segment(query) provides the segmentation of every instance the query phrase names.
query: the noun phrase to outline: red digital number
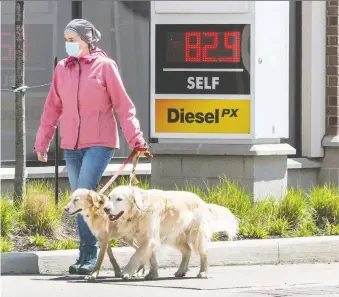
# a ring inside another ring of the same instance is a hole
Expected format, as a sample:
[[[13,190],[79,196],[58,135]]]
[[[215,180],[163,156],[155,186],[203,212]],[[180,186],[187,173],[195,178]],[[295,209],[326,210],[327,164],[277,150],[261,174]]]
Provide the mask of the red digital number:
[[[201,33],[199,32],[186,32],[185,35],[185,61],[188,62],[200,62],[201,60]],[[192,44],[191,41],[192,37],[194,37],[196,38],[196,42]],[[191,51],[194,50],[195,52],[195,56],[191,56]]]
[[[213,37],[213,44],[207,44],[203,46],[202,51],[202,61],[205,62],[216,62],[217,60],[217,58],[213,57],[208,57],[207,51],[210,50],[216,49],[218,46],[218,33],[216,32],[203,32],[203,35],[209,37]]]
[[[224,47],[233,51],[233,53],[232,57],[230,57],[220,58],[223,59],[219,61],[221,61],[235,63],[240,62],[240,32],[224,32]],[[231,36],[232,38],[233,36],[233,43],[230,43],[229,41]]]
[[[1,42],[1,61],[8,61],[12,60],[12,48],[10,44],[8,44]],[[9,32],[1,32],[1,37],[4,36],[11,36],[11,33]],[[8,54],[4,54],[5,51]]]
[[[235,31],[231,32],[223,32],[223,45],[224,49],[230,50],[233,52],[232,56],[224,57],[214,57],[207,54],[213,50],[218,49],[219,45],[218,40],[218,32],[185,32],[185,62],[195,62],[199,63],[204,62],[224,62],[235,63],[240,62],[240,32]],[[203,37],[212,37],[212,43],[204,44],[201,46]],[[195,37],[195,41],[193,42],[191,37]]]
[[[1,32],[1,38],[2,36],[7,37],[12,37],[12,36],[14,37],[9,39],[11,39],[11,42],[2,42],[1,40],[1,61],[10,61],[15,60],[15,34],[13,34],[10,32]],[[26,40],[24,40],[24,57],[25,61],[27,57],[27,49]],[[6,53],[6,54],[4,53],[5,51]]]

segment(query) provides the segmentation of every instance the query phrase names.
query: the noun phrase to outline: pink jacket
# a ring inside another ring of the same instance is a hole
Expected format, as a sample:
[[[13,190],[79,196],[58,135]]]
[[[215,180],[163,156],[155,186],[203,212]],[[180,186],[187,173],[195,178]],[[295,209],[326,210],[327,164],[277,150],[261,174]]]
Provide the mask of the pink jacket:
[[[127,94],[120,76],[115,62],[99,49],[78,60],[71,57],[61,60],[55,69],[51,86],[44,107],[36,137],[35,152],[47,152],[57,125],[60,119],[60,126],[61,148],[66,149],[79,149],[92,146],[105,146],[119,149],[119,139],[116,119],[113,114],[113,110],[116,112],[126,140],[130,148],[144,143],[143,134],[140,129],[140,125],[136,115],[135,106]]]

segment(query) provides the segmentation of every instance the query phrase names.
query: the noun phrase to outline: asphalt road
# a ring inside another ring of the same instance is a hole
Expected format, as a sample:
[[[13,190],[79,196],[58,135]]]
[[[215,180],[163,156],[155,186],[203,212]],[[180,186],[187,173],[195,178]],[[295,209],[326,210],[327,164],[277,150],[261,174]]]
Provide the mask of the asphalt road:
[[[102,272],[95,283],[88,283],[80,276],[29,275],[23,276],[1,276],[1,297],[16,297],[20,296],[31,297],[43,297],[47,296],[54,297],[70,297],[74,296],[85,297],[103,297],[107,296],[130,297],[178,297],[191,296],[198,297],[202,296],[215,297],[267,297],[294,296],[298,297],[311,296],[333,297],[339,295],[339,263],[329,264],[307,264],[248,266],[210,267],[209,279],[198,279],[194,276],[198,273],[198,268],[192,267],[187,276],[181,280],[173,278],[174,269],[160,270],[160,279],[153,281],[134,280],[124,281],[112,278],[112,272]]]

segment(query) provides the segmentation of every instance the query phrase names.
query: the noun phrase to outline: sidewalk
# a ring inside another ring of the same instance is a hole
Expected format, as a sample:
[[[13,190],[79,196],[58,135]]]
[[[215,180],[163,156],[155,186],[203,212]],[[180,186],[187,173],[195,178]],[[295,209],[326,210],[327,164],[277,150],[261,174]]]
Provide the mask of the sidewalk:
[[[280,264],[295,263],[327,263],[339,261],[339,236],[322,236],[320,237],[290,238],[284,239],[246,240],[228,242],[214,242],[209,244],[209,266],[244,265]],[[25,252],[1,253],[1,274],[53,274],[68,273],[68,268],[75,260],[78,256],[78,250],[69,250],[65,251]],[[181,256],[179,252],[170,248],[165,247],[157,252],[158,261],[161,268],[178,267],[181,260]],[[134,248],[113,248],[114,255],[121,266],[125,265],[134,252]],[[193,255],[190,263],[190,267],[194,267],[199,266],[199,259],[197,255]],[[111,270],[111,265],[106,254],[103,265],[102,270],[108,269]]]
[[[101,273],[95,283],[88,283],[83,276],[57,275],[39,275],[1,276],[1,296],[6,297],[20,296],[31,297],[43,297],[47,296],[54,297],[66,296],[97,297],[113,296],[126,297],[157,297],[161,296],[168,297],[186,297],[191,296],[200,297],[298,297],[318,296],[323,297],[339,297],[339,283],[338,279],[339,263],[331,264],[302,264],[239,266],[217,267],[209,267],[209,279],[200,279],[196,278],[199,268],[191,268],[186,277],[177,279],[173,275],[177,268],[163,269],[159,271],[159,279],[152,281],[146,281],[142,279],[134,279],[126,281],[118,278],[113,278],[113,273],[106,271]]]

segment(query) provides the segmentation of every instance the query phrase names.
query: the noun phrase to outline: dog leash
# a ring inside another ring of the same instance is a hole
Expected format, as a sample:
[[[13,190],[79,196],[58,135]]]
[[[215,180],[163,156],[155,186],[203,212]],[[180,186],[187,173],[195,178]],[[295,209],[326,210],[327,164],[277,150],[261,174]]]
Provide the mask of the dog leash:
[[[130,175],[130,186],[133,182],[133,184],[137,184],[138,182],[137,178],[135,176],[135,172],[137,164],[139,159],[142,155],[149,159],[149,160],[153,158],[153,155],[149,152],[149,148],[147,147],[135,147],[125,161],[123,163],[118,170],[105,185],[99,192],[99,194],[103,194],[111,185],[117,178],[122,172],[129,162],[132,160],[132,171]]]

